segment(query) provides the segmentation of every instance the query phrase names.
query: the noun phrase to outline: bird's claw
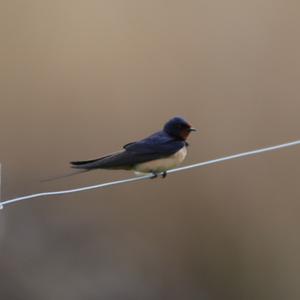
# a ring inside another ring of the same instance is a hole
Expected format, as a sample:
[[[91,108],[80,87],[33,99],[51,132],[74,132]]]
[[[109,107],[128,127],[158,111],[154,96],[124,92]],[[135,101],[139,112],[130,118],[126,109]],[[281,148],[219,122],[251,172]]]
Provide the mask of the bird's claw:
[[[154,179],[157,178],[159,174],[155,172],[152,172],[152,177],[151,175],[150,179]],[[161,172],[162,178],[166,178],[167,174],[167,173],[165,170],[162,174]]]
[[[152,177],[151,175],[150,179],[154,179],[158,177],[158,174],[154,172],[152,172]]]

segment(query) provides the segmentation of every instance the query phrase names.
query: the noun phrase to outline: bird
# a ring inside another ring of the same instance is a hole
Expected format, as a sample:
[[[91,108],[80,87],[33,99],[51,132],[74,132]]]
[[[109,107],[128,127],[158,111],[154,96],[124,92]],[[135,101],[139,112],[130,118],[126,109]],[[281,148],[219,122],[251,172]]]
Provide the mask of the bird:
[[[194,127],[182,117],[176,116],[167,121],[161,130],[141,140],[124,145],[122,150],[108,154],[99,158],[89,160],[75,161],[70,162],[71,167],[76,170],[75,172],[51,179],[50,180],[73,175],[98,169],[119,170],[132,170],[137,174],[143,174],[148,173],[152,174],[151,178],[156,178],[160,174],[162,174],[162,178],[165,178],[168,170],[174,168],[183,162],[187,154],[187,150],[188,144],[186,140],[191,132],[196,131]]]
[[[133,170],[140,173],[152,173],[155,178],[159,173],[163,173],[166,177],[166,171],[173,168],[182,163],[186,156],[188,143],[185,141],[191,132],[196,130],[183,117],[172,117],[164,126],[162,130],[157,132],[142,140],[126,144],[121,151],[106,155],[102,157],[95,159],[83,161],[72,161],[71,164],[72,168],[85,170],[104,169],[116,169]]]

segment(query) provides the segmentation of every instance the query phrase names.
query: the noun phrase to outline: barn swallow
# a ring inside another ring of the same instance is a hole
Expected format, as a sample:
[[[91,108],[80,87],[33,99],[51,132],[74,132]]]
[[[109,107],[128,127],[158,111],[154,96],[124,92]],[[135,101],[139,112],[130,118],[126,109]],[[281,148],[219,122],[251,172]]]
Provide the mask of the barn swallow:
[[[132,170],[138,173],[152,173],[154,179],[159,173],[163,173],[163,178],[166,177],[167,170],[171,169],[182,163],[186,156],[188,143],[186,141],[187,138],[192,131],[197,131],[187,121],[180,117],[174,117],[165,124],[162,130],[157,132],[142,140],[126,144],[121,151],[106,155],[102,157],[95,159],[83,161],[74,161],[70,162],[72,168],[79,169],[83,171],[88,171],[96,169],[114,169]]]
[[[171,169],[182,163],[186,156],[188,143],[186,141],[187,138],[192,131],[197,131],[187,121],[180,117],[174,117],[165,124],[162,130],[157,132],[142,140],[126,144],[121,151],[115,152],[96,159],[81,161],[74,161],[70,162],[72,168],[77,169],[75,172],[41,181],[49,181],[64,177],[66,177],[97,169],[108,169],[115,170],[119,169],[126,170],[133,170],[136,174],[145,173],[153,173],[152,179],[153,178],[157,177],[161,172],[164,179],[167,174],[167,170]]]

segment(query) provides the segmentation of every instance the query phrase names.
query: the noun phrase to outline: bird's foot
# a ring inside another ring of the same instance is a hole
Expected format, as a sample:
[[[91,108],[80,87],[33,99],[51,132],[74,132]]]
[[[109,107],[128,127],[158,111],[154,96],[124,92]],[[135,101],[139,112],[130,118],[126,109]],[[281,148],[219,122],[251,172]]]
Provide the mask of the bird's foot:
[[[158,177],[158,174],[156,172],[152,172],[152,177],[151,175],[150,179],[154,179]]]
[[[167,171],[165,171],[161,173],[154,172],[150,172],[152,173],[152,177],[151,175],[150,179],[154,179],[158,177],[160,174],[164,180],[165,177],[166,179],[167,173]]]

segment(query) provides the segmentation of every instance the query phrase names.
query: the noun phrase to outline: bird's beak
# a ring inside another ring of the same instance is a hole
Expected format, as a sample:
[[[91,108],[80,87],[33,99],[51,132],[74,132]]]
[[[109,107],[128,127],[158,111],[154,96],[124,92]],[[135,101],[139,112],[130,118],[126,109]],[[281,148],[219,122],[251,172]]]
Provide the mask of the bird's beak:
[[[189,129],[190,132],[197,131],[197,129],[192,127]]]

